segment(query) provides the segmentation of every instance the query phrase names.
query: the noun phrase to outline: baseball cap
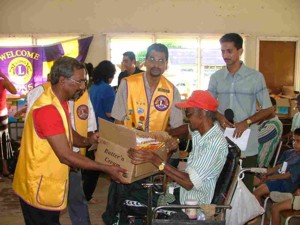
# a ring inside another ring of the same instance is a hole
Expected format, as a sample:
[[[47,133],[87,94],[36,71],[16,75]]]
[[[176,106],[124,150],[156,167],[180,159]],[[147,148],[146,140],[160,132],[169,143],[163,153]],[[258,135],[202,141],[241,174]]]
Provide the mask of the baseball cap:
[[[198,90],[197,91],[193,91],[192,95],[185,101],[178,103],[174,104],[179,108],[200,108],[206,110],[213,111],[217,111],[217,109],[219,105],[217,101],[208,91]]]

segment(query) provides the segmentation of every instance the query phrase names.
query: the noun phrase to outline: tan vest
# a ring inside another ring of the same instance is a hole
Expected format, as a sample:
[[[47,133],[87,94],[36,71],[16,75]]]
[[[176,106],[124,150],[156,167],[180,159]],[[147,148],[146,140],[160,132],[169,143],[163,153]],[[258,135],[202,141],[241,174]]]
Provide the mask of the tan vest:
[[[88,96],[88,91],[86,90],[82,96],[76,101],[75,100],[74,109],[74,118],[75,130],[82,136],[87,137],[88,129],[88,117],[89,113]],[[85,156],[86,150],[86,148],[80,148],[80,153],[84,156]]]
[[[53,93],[50,85],[45,85],[45,90],[41,96],[35,101],[29,112],[24,125],[21,146],[13,183],[13,188],[16,194],[29,204],[37,208],[48,210],[60,211],[61,210],[66,209],[69,183],[68,185],[69,167],[66,165],[61,163],[57,157],[46,139],[41,139],[36,132],[34,128],[33,115],[33,110],[48,105],[54,105],[61,115],[65,129],[65,133],[70,143],[69,147],[71,148],[72,144],[72,132],[70,123],[60,102]]]
[[[128,93],[127,104],[127,115],[123,123],[128,127],[134,127],[141,130],[148,132],[157,131],[162,131],[166,129],[168,124],[171,107],[173,103],[174,91],[174,85],[163,76],[162,75],[158,85],[151,99],[150,104],[148,104],[147,99],[146,91],[144,87],[144,72],[125,78],[123,78],[127,80],[127,89]]]

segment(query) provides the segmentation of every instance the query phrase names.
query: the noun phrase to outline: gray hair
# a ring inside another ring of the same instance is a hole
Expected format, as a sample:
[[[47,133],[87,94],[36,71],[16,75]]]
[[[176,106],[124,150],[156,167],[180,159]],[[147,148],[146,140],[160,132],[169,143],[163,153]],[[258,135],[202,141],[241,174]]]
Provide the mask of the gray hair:
[[[50,74],[50,80],[52,85],[54,85],[58,83],[60,75],[61,76],[68,78],[71,78],[69,77],[73,76],[74,69],[85,69],[85,67],[84,63],[79,62],[77,59],[71,57],[65,56],[58,58],[54,63],[51,69]]]

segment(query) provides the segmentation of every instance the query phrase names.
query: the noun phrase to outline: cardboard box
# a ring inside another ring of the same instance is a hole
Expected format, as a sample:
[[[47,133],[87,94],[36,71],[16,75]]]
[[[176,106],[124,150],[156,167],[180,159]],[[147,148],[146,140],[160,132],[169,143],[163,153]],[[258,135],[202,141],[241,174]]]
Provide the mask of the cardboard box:
[[[131,164],[131,160],[128,156],[127,152],[129,148],[136,148],[136,134],[133,130],[121,125],[118,125],[105,120],[99,118],[99,126],[100,142],[98,145],[97,150],[95,154],[95,160],[100,163],[108,165],[117,165],[129,171],[128,172],[126,179],[129,183],[139,180],[152,175],[158,173],[158,168],[150,163],[146,163],[138,165]],[[167,157],[167,152],[164,146],[154,151],[165,161]]]
[[[293,117],[298,111],[296,107],[296,101],[291,99],[293,99],[293,97],[287,96],[281,96],[281,98],[280,99],[276,99],[277,105],[277,109],[276,114],[277,112],[278,117],[283,118],[293,118]]]

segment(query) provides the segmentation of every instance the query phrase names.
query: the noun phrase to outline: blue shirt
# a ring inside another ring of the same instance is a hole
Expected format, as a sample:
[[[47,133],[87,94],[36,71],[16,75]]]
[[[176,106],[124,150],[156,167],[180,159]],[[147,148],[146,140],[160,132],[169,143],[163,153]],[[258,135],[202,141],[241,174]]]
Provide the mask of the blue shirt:
[[[113,118],[109,117],[107,117],[106,113],[111,113],[112,108],[115,98],[115,93],[113,88],[108,84],[102,81],[98,84],[94,84],[90,86],[89,93],[90,97],[95,113],[97,121],[97,126],[99,129],[98,119],[99,117],[109,121],[114,122]]]
[[[257,101],[262,109],[266,109],[272,106],[263,74],[253,69],[246,67],[241,61],[241,66],[234,76],[230,74],[230,73],[226,67],[214,73],[210,79],[208,90],[219,102],[219,106],[218,111],[224,115],[224,111],[229,108],[233,110],[234,114],[234,122],[240,122],[245,120],[256,113],[257,105],[256,106]],[[258,126],[254,124],[250,126],[251,132],[246,150],[241,153],[245,156],[252,156],[258,154]]]

